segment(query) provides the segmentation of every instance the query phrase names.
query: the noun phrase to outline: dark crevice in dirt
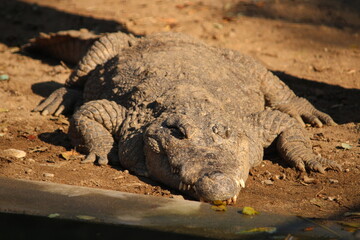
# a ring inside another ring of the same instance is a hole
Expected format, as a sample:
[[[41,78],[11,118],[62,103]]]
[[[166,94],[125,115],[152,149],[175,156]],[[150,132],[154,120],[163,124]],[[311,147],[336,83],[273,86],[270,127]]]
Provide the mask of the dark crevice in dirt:
[[[306,98],[308,100],[318,109],[329,114],[338,124],[342,124],[352,122],[360,122],[360,89],[347,89],[340,86],[332,85],[307,79],[299,78],[284,72],[276,71],[272,72],[279,77],[283,81],[299,96]]]
[[[35,4],[32,4],[20,1],[16,1],[0,0],[0,33],[1,31],[0,41],[9,46],[19,46],[24,44],[31,38],[38,36],[39,32],[57,32],[61,30],[67,30],[71,29],[78,30],[84,28],[88,29],[97,33],[123,31],[121,32],[130,33],[124,24],[113,20],[99,19],[87,16],[76,15],[68,13],[52,8]]]

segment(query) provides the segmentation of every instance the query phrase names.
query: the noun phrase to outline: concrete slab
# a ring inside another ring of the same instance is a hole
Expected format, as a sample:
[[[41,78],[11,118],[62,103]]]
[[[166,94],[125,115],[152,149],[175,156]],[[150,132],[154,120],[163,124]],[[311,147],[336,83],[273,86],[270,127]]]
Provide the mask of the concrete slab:
[[[0,222],[7,221],[7,228],[21,231],[24,225],[18,224],[14,216],[23,216],[29,221],[38,221],[38,217],[42,218],[40,226],[34,226],[38,233],[44,230],[44,224],[52,224],[52,221],[72,221],[72,224],[80,224],[88,227],[90,231],[98,226],[106,226],[107,232],[111,231],[118,234],[126,233],[130,236],[136,236],[142,239],[153,234],[159,240],[162,236],[166,239],[171,239],[198,238],[233,239],[284,239],[288,235],[300,237],[304,239],[355,239],[351,233],[341,230],[340,226],[330,222],[325,228],[314,222],[294,216],[282,216],[263,213],[252,217],[241,214],[241,209],[229,206],[225,212],[217,212],[212,209],[210,204],[191,201],[140,195],[107,190],[43,182],[11,179],[0,176]],[[74,234],[71,229],[61,228],[62,233]],[[305,228],[315,226],[315,230],[306,232]],[[4,232],[0,230],[0,238]],[[3,222],[0,226],[5,226]]]

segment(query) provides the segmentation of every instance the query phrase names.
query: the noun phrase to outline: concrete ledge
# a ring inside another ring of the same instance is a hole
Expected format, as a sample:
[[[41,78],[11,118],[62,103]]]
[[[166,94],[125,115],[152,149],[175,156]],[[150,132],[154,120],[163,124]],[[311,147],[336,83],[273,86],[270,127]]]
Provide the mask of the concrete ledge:
[[[180,239],[184,236],[192,238],[239,239],[284,239],[289,233],[293,236],[315,238],[349,239],[353,238],[350,232],[341,231],[339,226],[329,222],[330,230],[317,226],[316,231],[306,232],[302,230],[315,224],[294,216],[282,216],[263,213],[253,217],[245,216],[239,213],[241,209],[230,207],[224,212],[217,212],[211,209],[211,205],[194,201],[171,199],[133,194],[114,191],[43,182],[11,179],[0,177],[0,220],[4,221],[21,215],[27,218],[34,216],[43,217],[41,225],[33,227],[41,231],[44,227],[43,222],[60,221],[71,221],[81,224],[88,224],[89,229],[105,225],[115,230],[135,234],[142,230],[146,234],[154,234],[162,239]],[[277,230],[272,233],[261,232],[249,233],[243,232],[260,227],[271,227]],[[72,229],[62,228],[61,231],[66,233]],[[20,231],[23,226],[19,225],[14,227]],[[37,217],[33,217],[34,222]]]

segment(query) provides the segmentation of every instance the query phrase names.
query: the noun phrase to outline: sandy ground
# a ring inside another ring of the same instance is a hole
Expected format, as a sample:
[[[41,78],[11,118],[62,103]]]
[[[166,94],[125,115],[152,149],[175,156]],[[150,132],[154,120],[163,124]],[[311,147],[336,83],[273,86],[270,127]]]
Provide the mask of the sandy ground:
[[[180,197],[179,192],[169,189],[145,178],[139,178],[120,168],[109,166],[102,167],[90,164],[80,164],[80,158],[76,155],[67,160],[60,154],[73,150],[66,135],[68,127],[67,117],[42,116],[31,111],[41,100],[62,85],[71,71],[69,67],[56,60],[40,56],[30,55],[20,51],[19,47],[40,32],[55,32],[61,30],[86,28],[99,33],[104,32],[125,31],[141,35],[162,31],[184,32],[215,46],[237,49],[256,58],[282,78],[297,94],[306,98],[319,109],[330,114],[339,125],[330,127],[317,128],[307,127],[313,144],[314,151],[341,164],[344,171],[329,171],[325,174],[313,173],[300,173],[284,164],[275,152],[267,153],[262,165],[252,170],[246,188],[239,194],[237,206],[251,206],[260,211],[324,218],[339,218],[346,212],[358,211],[360,207],[360,38],[360,5],[353,1],[318,0],[310,1],[237,1],[213,0],[203,1],[159,0],[154,1],[138,0],[38,0],[14,1],[0,0],[0,80],[0,114],[0,151],[13,148],[25,151],[27,155],[23,158],[0,157],[0,175],[15,178],[47,181],[168,197]]]

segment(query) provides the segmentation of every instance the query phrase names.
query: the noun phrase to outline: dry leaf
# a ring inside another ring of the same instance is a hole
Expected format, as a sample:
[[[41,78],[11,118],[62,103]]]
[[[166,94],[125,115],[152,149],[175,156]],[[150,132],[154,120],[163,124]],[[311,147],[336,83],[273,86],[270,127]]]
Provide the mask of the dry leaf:
[[[227,209],[226,205],[219,205],[217,206],[211,206],[211,209],[217,211],[226,211]]]
[[[215,205],[210,207],[212,208],[210,209],[217,211],[225,211],[227,210],[226,203],[224,201],[218,200],[216,200],[212,202]]]
[[[216,200],[212,202],[214,205],[225,205],[223,201],[220,200]]]
[[[345,217],[350,216],[360,216],[360,212],[348,212],[344,213],[344,216],[347,216]]]
[[[66,160],[70,160],[77,159],[77,158],[82,157],[80,156],[82,155],[77,152],[73,150],[72,151],[68,151],[60,153],[60,156]]]
[[[92,220],[96,219],[96,217],[85,215],[77,215],[76,217],[83,220]]]
[[[319,200],[321,199],[314,198],[310,200],[310,203],[319,207],[323,207],[324,205],[323,201]]]
[[[27,139],[33,141],[34,139],[35,141],[37,137],[35,135],[29,134],[31,135],[26,136]]]
[[[55,218],[61,215],[57,213],[51,213],[53,214],[49,214],[48,217],[51,218]]]
[[[247,215],[255,215],[260,213],[253,208],[251,207],[244,207],[242,210],[242,214]]]
[[[315,227],[311,226],[312,227],[307,227],[302,230],[304,231],[313,231]]]
[[[264,232],[269,233],[275,233],[277,229],[275,228],[277,227],[256,227],[258,228],[254,228],[238,232],[237,233],[237,234],[241,234],[258,233]]]
[[[360,229],[360,223],[358,222],[350,222],[338,221],[338,223],[342,225],[347,227],[356,228]]]
[[[348,150],[349,150],[353,147],[349,144],[345,143],[341,143],[341,148]]]
[[[29,153],[40,152],[44,152],[48,150],[48,147],[43,147],[38,146],[30,148],[29,149]]]

